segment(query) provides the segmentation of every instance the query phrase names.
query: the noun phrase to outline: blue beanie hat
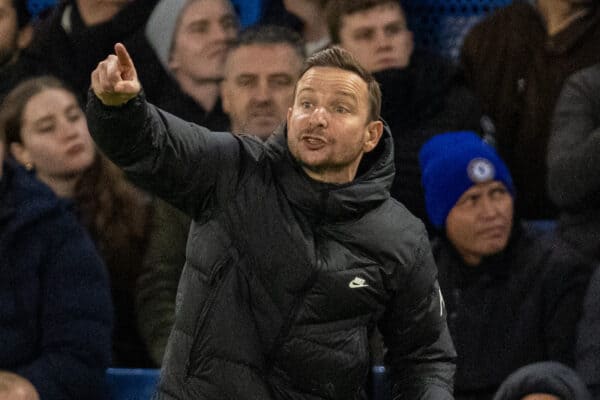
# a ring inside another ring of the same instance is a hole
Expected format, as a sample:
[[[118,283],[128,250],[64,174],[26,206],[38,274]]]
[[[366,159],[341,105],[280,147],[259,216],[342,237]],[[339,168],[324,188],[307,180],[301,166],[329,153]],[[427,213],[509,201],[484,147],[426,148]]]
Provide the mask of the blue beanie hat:
[[[511,176],[506,165],[498,155],[493,147],[488,144],[476,134],[470,131],[444,133],[434,136],[423,145],[419,153],[419,159],[422,175],[422,183],[425,194],[426,209],[430,220],[434,227],[441,228],[445,223],[447,216],[462,194],[475,184],[495,180],[502,182],[514,198],[515,192]]]

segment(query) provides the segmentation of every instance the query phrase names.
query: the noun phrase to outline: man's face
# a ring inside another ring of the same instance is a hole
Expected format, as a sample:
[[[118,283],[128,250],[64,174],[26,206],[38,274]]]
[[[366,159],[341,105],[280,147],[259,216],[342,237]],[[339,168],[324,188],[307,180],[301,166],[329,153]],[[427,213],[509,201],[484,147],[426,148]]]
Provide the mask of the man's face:
[[[446,233],[448,238],[468,265],[478,265],[482,258],[503,251],[506,246],[511,232],[513,221],[513,200],[505,185],[499,181],[492,181],[477,184],[464,192],[450,212],[446,220]]]
[[[176,32],[169,65],[177,78],[194,81],[215,80],[222,78],[222,69],[231,41],[235,39],[238,28],[236,15],[228,0],[195,0],[184,8]]]
[[[0,0],[0,67],[12,61],[16,55],[19,47],[18,44],[19,31],[16,11],[12,4],[12,0]]]
[[[360,161],[364,153],[373,150],[381,137],[383,127],[381,121],[369,121],[369,98],[367,84],[361,77],[352,72],[330,67],[313,67],[302,76],[297,84],[293,107],[288,110],[287,118],[288,130],[288,146],[291,153],[310,177],[316,180],[333,183],[347,183],[354,179]]]
[[[229,115],[233,133],[250,133],[258,136],[263,140],[267,139],[277,126],[284,122],[288,108],[292,105],[294,86],[302,68],[302,59],[291,46],[284,44],[253,44],[240,47],[234,50],[228,55],[225,67],[225,78],[220,89],[224,111]]]
[[[340,45],[352,53],[363,67],[371,72],[375,72],[391,68],[405,68],[409,63],[414,45],[412,33],[407,27],[406,19],[399,5],[395,3],[389,3],[376,6],[366,10],[342,16],[339,35],[340,39]]]

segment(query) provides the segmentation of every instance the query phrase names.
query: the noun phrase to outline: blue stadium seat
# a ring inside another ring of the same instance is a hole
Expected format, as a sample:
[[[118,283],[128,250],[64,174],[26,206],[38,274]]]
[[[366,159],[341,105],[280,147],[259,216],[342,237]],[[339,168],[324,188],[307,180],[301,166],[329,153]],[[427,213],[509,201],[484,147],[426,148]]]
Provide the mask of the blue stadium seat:
[[[510,4],[513,0],[400,0],[406,12],[410,27],[414,33],[417,47],[429,50],[453,60],[458,58],[464,36],[472,26],[492,10]]]
[[[110,396],[110,400],[150,400],[155,392],[160,369],[138,369],[116,368],[108,368],[106,375]]]
[[[259,20],[262,14],[262,0],[231,0],[238,13],[240,17],[240,21],[242,28],[244,28],[254,24]]]
[[[372,367],[372,376],[371,380],[372,400],[391,400],[391,389],[389,380],[385,366],[378,365]]]

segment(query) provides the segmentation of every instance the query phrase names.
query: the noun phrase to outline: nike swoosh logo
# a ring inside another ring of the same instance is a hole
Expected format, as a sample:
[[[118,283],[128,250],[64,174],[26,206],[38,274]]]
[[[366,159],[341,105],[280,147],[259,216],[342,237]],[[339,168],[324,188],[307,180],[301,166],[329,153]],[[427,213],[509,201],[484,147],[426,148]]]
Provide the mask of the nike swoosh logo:
[[[351,288],[358,288],[367,287],[369,286],[368,283],[367,285],[365,280],[359,277],[355,277],[349,284],[348,286]]]

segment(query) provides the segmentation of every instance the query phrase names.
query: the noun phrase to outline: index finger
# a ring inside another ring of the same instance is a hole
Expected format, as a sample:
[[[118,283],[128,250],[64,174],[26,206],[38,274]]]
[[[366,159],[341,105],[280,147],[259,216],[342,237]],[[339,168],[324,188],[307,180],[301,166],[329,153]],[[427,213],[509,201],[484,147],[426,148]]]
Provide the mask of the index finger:
[[[123,44],[121,43],[116,43],[115,46],[115,54],[117,55],[118,59],[120,65],[133,68],[133,62],[127,50]]]

